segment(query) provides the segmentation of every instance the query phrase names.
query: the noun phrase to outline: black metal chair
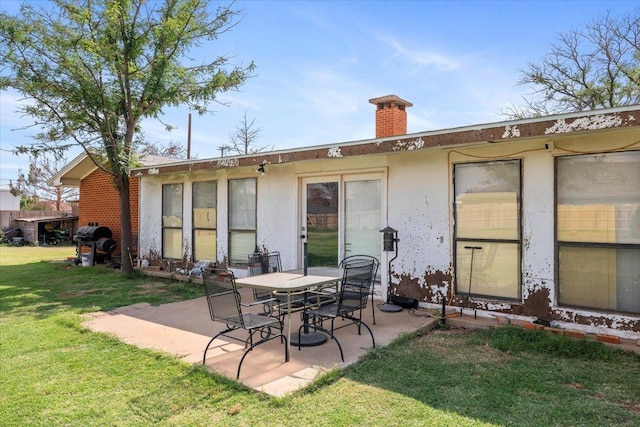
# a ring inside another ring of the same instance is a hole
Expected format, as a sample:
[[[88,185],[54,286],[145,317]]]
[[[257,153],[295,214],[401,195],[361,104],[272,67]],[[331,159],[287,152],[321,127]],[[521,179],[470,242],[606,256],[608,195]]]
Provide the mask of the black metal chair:
[[[283,333],[283,324],[280,319],[262,314],[247,313],[243,312],[242,307],[249,307],[255,304],[242,304],[240,295],[237,288],[233,272],[223,269],[204,269],[203,274],[203,281],[208,305],[212,321],[226,324],[226,329],[212,337],[205,349],[203,357],[203,364],[205,364],[207,352],[212,342],[217,338],[222,336],[245,343],[245,350],[239,363],[236,378],[239,378],[242,364],[248,353],[261,344],[279,337],[285,346],[285,362],[289,361],[288,345],[287,338]],[[248,337],[243,340],[228,333],[241,329],[248,332]],[[259,333],[259,340],[254,341],[254,334]],[[273,333],[272,328],[277,329],[278,333]]]
[[[277,252],[270,252],[265,254],[261,253],[256,253],[248,255],[249,264],[248,271],[249,276],[255,276],[263,274],[278,272],[282,272],[280,253],[276,251]],[[273,297],[270,292],[254,288],[253,293],[255,301],[261,302],[272,299]]]
[[[249,276],[254,276],[282,271],[280,253],[276,251],[265,253],[256,253],[248,255],[249,265],[248,270]],[[254,301],[259,302],[264,302],[264,307],[263,312],[271,315],[274,311],[278,311],[278,315],[281,319],[286,312],[287,308],[287,299],[286,295],[271,292],[253,288]],[[300,311],[304,305],[304,297],[303,292],[295,295],[291,296],[291,311]]]
[[[300,326],[299,333],[306,327],[326,333],[335,340],[339,348],[342,361],[344,361],[342,346],[334,334],[334,330],[343,328],[352,324],[357,324],[359,336],[363,325],[371,335],[373,348],[375,345],[375,339],[373,333],[367,324],[362,321],[362,310],[366,308],[370,293],[370,285],[376,264],[372,259],[367,262],[351,262],[345,264],[338,298],[335,303],[312,308],[305,311],[309,322]],[[348,321],[348,323],[335,327],[335,321],[337,317]],[[324,327],[324,320],[331,321],[331,328]]]
[[[340,263],[339,267],[344,269],[349,265],[358,265],[362,264],[373,263],[372,273],[370,282],[368,285],[370,288],[371,301],[372,313],[373,324],[376,325],[375,315],[374,292],[374,287],[376,279],[377,272],[379,267],[379,261],[375,257],[367,255],[353,255],[344,258]],[[357,297],[355,298],[359,297],[359,293],[353,296]],[[347,293],[347,299],[349,296]],[[359,284],[364,284],[362,283],[356,283]]]

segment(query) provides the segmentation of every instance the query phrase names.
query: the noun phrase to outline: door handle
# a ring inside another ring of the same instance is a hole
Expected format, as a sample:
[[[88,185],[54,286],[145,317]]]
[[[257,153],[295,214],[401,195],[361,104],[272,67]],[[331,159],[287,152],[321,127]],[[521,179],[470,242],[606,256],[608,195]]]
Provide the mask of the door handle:
[[[306,235],[302,234],[303,235],[300,235],[301,240],[302,239],[306,238]]]

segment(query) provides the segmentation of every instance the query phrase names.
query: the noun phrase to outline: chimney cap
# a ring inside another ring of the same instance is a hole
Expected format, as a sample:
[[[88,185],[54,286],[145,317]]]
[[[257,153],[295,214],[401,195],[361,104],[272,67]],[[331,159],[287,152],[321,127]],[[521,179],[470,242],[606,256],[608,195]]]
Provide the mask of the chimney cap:
[[[397,105],[401,105],[412,108],[413,104],[401,98],[396,95],[390,94],[392,95],[388,95],[376,98],[369,99],[370,103],[375,105],[388,103],[393,102]]]

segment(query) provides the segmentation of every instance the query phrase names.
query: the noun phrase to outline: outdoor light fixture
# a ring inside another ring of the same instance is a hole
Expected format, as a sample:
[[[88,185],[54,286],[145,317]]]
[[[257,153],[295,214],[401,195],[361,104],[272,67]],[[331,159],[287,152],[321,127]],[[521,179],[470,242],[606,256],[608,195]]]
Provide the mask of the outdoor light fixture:
[[[550,142],[545,143],[545,148],[548,152],[553,153],[555,149],[555,146],[553,141],[548,141]]]
[[[396,251],[396,257],[397,255],[397,250],[395,247],[395,243],[399,241],[397,237],[398,231],[388,226],[382,230],[379,231],[383,233],[383,251],[391,252]]]
[[[263,164],[259,165],[259,166],[257,170],[257,173],[260,173],[261,175],[265,175],[265,169],[264,164]]]
[[[379,231],[383,233],[383,251],[388,252],[395,252],[395,256],[389,261],[388,268],[388,285],[392,284],[391,283],[391,265],[393,261],[397,258],[398,253],[397,242],[399,242],[397,235],[398,231],[388,226],[383,229]],[[403,308],[390,302],[390,296],[388,293],[387,301],[388,302],[380,306],[380,310],[384,312],[397,312],[402,311]]]

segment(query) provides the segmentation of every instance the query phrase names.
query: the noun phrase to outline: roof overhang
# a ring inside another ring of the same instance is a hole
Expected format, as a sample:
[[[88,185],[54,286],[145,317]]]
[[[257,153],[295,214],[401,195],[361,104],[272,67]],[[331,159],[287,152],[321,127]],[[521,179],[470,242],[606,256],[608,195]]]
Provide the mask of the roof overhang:
[[[640,129],[640,104],[616,108],[499,122],[417,133],[374,139],[338,143],[286,150],[280,150],[246,155],[196,160],[190,160],[133,168],[131,174],[138,177],[172,173],[180,173],[204,170],[250,166],[255,167],[261,164],[277,164],[301,161],[349,157],[366,155],[385,154],[428,149],[451,149],[461,147],[527,141],[534,139],[549,140],[565,135],[584,135],[599,132],[628,129]]]
[[[82,180],[97,169],[97,167],[89,155],[83,151],[83,152],[66,165],[48,181],[49,185],[57,187],[79,187]]]

